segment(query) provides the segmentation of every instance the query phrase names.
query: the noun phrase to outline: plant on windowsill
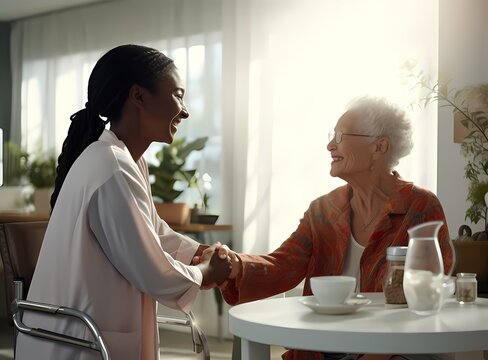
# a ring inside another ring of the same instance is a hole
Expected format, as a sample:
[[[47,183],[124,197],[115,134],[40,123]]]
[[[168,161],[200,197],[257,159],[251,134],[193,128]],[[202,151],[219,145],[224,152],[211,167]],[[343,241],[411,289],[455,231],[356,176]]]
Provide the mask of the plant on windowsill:
[[[447,85],[432,81],[423,71],[415,71],[414,66],[408,69],[408,76],[416,82],[416,86],[426,91],[425,95],[420,100],[426,106],[433,102],[438,101],[453,109],[455,121],[460,121],[461,125],[467,130],[465,135],[461,140],[461,151],[467,161],[465,168],[465,176],[469,183],[466,199],[470,205],[465,214],[465,218],[477,225],[479,221],[484,221],[484,230],[473,234],[468,226],[464,225],[459,229],[461,235],[465,235],[475,240],[488,240],[488,205],[485,201],[488,191],[488,83],[476,86],[469,86],[457,91],[449,90]],[[461,234],[464,230],[466,233]]]
[[[185,138],[175,139],[171,145],[162,145],[162,149],[155,154],[159,164],[149,164],[148,167],[149,172],[154,178],[151,188],[152,193],[158,213],[162,219],[171,224],[184,224],[189,222],[190,218],[190,209],[187,204],[179,203],[175,203],[176,199],[195,182],[196,169],[185,169],[187,157],[194,151],[202,150],[205,146],[208,139],[207,137],[201,137],[187,143]]]
[[[3,186],[18,186],[23,184],[27,173],[27,164],[28,156],[27,152],[23,151],[18,144],[12,141],[5,141],[3,148],[3,164]]]
[[[211,190],[211,185],[212,177],[207,173],[200,175],[197,171],[192,179],[190,186],[197,189],[201,200],[201,205],[199,208],[197,203],[191,211],[191,217],[190,222],[200,224],[208,224],[212,225],[215,224],[219,217],[219,215],[212,214],[208,212],[209,200],[210,198],[208,194],[207,190]]]
[[[0,189],[1,196],[0,209],[2,211],[17,211],[25,208],[26,205],[24,197],[24,188],[26,184],[27,164],[28,156],[27,152],[23,151],[19,145],[12,141],[6,141],[3,145],[3,183]]]
[[[27,171],[28,180],[34,188],[33,201],[36,212],[45,214],[49,214],[51,210],[50,203],[50,197],[53,191],[56,175],[56,156],[52,153],[37,153],[32,161],[28,160]]]

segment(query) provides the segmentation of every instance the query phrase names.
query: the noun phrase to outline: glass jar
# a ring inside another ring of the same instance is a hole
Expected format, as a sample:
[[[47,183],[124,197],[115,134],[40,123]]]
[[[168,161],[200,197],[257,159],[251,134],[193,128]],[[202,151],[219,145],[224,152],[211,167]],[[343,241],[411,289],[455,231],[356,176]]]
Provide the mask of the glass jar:
[[[456,286],[456,300],[461,304],[471,304],[475,303],[477,296],[477,284],[476,273],[457,273]]]
[[[404,246],[400,246],[396,247],[388,247],[387,252],[386,259],[388,263],[387,266],[387,270],[383,286],[383,290],[385,298],[385,304],[389,307],[406,307],[407,303],[405,297],[403,287],[403,279],[406,255],[408,247]]]

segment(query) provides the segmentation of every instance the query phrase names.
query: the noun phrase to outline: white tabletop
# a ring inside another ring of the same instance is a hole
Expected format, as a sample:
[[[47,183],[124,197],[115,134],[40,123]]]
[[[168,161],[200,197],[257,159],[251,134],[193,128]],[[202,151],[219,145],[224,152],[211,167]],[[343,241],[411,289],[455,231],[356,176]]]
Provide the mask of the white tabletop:
[[[406,308],[389,309],[384,306],[384,297],[382,293],[364,293],[374,302],[360,308],[356,313],[345,315],[325,315],[317,314],[299,302],[299,297],[265,299],[235,306],[229,310],[229,325],[231,333],[242,338],[243,359],[262,359],[269,358],[269,344],[296,349],[302,349],[326,352],[375,353],[432,353],[455,352],[484,350],[488,348],[488,299],[478,299],[475,305],[460,305],[450,298],[438,314],[429,316],[420,316],[411,312]]]

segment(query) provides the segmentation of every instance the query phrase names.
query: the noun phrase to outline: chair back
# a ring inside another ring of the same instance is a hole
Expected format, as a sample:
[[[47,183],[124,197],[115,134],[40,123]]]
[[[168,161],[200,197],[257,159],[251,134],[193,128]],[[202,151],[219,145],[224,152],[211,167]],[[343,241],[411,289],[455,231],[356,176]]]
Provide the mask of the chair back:
[[[21,295],[24,299],[30,285],[44,236],[47,227],[48,221],[36,221],[34,222],[17,222],[0,224],[0,251],[3,263],[5,278],[6,306],[9,322],[13,326],[12,319],[11,304],[14,298],[14,287],[13,289],[14,280],[21,280],[23,283],[24,294]]]

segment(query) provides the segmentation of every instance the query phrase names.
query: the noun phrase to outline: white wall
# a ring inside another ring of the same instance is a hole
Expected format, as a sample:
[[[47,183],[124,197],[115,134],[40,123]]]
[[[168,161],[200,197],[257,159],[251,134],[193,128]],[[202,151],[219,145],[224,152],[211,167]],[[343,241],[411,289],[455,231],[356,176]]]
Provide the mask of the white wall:
[[[488,23],[486,19],[488,15],[488,0],[441,0],[439,4],[440,10],[440,18],[439,79],[443,81],[450,80],[450,87],[460,89],[467,85],[474,85],[484,82],[488,82]],[[443,205],[446,214],[451,236],[456,237],[459,226],[466,223],[475,231],[481,231],[484,224],[480,221],[476,226],[464,220],[468,204],[466,200],[468,182],[464,177],[464,167],[466,162],[460,151],[460,145],[453,142],[453,122],[452,109],[444,107],[439,107],[438,142],[438,177],[437,194]]]

